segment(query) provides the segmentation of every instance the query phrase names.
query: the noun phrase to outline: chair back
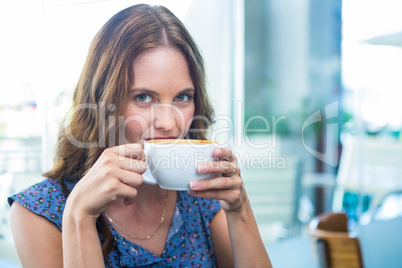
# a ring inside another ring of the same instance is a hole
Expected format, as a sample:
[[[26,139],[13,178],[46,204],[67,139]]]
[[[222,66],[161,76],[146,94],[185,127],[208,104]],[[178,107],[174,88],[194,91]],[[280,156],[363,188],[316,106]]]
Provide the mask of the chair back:
[[[314,229],[325,231],[336,232],[343,232],[347,233],[348,231],[346,214],[342,213],[327,213],[316,217],[310,224],[310,226],[314,227]]]
[[[363,264],[360,246],[358,238],[348,233],[347,228],[347,219],[344,213],[328,213],[327,214],[321,215],[312,220],[309,227],[309,232],[312,239],[316,254],[321,268],[364,268]]]

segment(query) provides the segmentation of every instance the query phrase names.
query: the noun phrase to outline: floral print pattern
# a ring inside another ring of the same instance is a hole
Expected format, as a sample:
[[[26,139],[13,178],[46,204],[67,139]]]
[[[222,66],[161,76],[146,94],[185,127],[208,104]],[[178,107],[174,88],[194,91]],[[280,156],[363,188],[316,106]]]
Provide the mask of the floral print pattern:
[[[126,239],[119,234],[109,222],[114,241],[113,250],[105,260],[106,267],[216,267],[209,225],[212,219],[221,207],[218,201],[193,197],[186,192],[178,192],[175,210],[171,225],[163,253],[159,256],[136,244]],[[67,196],[62,192],[60,185],[49,179],[45,180],[30,187],[8,198],[10,206],[15,200],[30,210],[37,214],[45,217],[57,225],[61,231],[62,227],[62,217]],[[71,189],[74,187],[74,183],[66,183],[67,187]]]

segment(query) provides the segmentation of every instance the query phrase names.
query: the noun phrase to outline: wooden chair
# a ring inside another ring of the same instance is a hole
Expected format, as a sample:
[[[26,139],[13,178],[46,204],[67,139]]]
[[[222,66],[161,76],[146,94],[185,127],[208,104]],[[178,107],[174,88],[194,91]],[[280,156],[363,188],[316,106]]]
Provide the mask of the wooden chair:
[[[364,268],[363,264],[359,240],[348,232],[346,215],[342,213],[327,213],[314,218],[311,222],[309,228],[309,232],[311,236],[319,263],[321,268]]]

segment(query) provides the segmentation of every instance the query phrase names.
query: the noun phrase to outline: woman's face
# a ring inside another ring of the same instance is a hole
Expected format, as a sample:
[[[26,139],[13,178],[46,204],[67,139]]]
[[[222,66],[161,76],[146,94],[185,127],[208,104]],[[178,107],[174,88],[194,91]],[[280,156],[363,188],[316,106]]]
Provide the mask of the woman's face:
[[[194,100],[195,88],[191,78],[186,60],[179,50],[172,48],[157,48],[143,53],[136,58],[133,65],[134,71],[134,83],[130,91],[128,104],[124,113],[125,125],[125,138],[128,143],[142,143],[147,140],[152,139],[177,138],[183,138],[186,134],[191,124],[194,114],[195,107]]]

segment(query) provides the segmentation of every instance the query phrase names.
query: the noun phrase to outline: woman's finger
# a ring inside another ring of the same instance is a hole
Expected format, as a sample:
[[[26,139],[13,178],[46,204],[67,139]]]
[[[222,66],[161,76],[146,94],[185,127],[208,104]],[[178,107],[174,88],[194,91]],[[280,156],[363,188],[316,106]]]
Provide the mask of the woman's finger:
[[[132,144],[126,144],[106,149],[105,151],[109,150],[114,153],[118,155],[118,156],[130,158],[137,159],[145,160],[146,156],[142,146],[139,144],[134,143]]]
[[[231,162],[234,161],[235,157],[232,150],[228,148],[217,148],[219,149],[215,149],[213,153],[214,157],[217,157],[218,159]]]
[[[110,195],[112,199],[112,200],[116,200],[118,198],[124,198],[124,203],[127,205],[134,203],[136,199],[137,195],[137,189],[134,187],[132,187],[123,183],[121,183],[118,187],[110,188]]]
[[[209,199],[216,199],[224,201],[233,204],[239,202],[242,198],[244,189],[241,187],[239,188],[235,189],[229,191],[220,189],[212,190],[198,191],[190,190],[189,193],[190,194],[197,197]]]
[[[144,156],[145,156],[141,146],[137,144],[132,144],[131,146],[123,147],[126,145],[118,146],[122,155],[118,155],[119,150],[117,147],[109,148],[104,151],[99,159],[96,164],[98,170],[102,166],[115,166],[126,170],[135,172],[141,174],[146,171],[147,167]],[[130,148],[124,152],[123,148]]]
[[[143,174],[146,170],[147,169],[147,165],[145,161],[143,160],[129,158],[125,157],[121,157],[120,159],[117,159],[117,163],[119,167],[125,170],[131,171],[139,174]]]
[[[110,173],[110,175],[116,178],[118,178],[121,183],[129,186],[137,188],[139,186],[143,183],[143,180],[142,175],[129,171],[121,169],[113,169]]]
[[[236,175],[229,177],[218,177],[209,179],[205,179],[196,181],[192,181],[190,184],[190,188],[193,190],[201,191],[214,190],[227,190],[241,188],[243,183],[243,182],[240,176]]]
[[[198,172],[201,174],[215,173],[230,174],[240,174],[240,169],[236,167],[234,163],[232,162],[222,161],[218,161],[220,162],[210,162],[204,163],[198,166]]]

